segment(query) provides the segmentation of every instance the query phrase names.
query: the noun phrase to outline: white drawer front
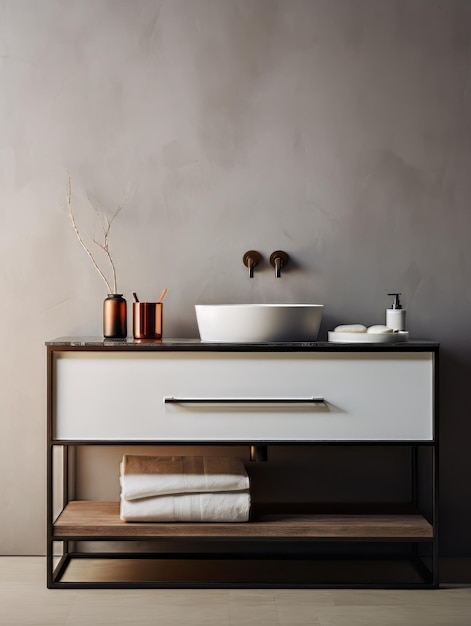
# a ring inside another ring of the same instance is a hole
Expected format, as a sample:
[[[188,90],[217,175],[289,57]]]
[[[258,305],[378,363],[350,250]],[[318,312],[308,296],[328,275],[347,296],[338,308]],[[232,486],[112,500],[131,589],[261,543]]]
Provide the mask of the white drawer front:
[[[134,354],[118,352],[63,352],[56,356],[53,407],[53,437],[58,440],[239,441],[368,441],[433,440],[433,353],[278,353],[158,352]],[[323,397],[325,404],[257,403],[165,403],[167,397],[181,398],[236,399],[266,398],[272,400]]]

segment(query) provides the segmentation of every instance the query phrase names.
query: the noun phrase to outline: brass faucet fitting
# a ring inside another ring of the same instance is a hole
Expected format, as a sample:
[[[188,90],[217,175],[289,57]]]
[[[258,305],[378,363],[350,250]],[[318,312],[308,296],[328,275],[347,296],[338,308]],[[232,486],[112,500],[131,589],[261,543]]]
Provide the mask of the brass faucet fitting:
[[[281,269],[287,264],[289,260],[289,256],[286,252],[278,250],[273,252],[270,257],[270,261],[271,265],[275,268],[275,277],[278,278],[281,276]]]
[[[254,269],[262,260],[262,255],[257,251],[252,250],[244,253],[243,258],[243,262],[245,266],[249,269],[249,278],[253,278],[254,274]]]

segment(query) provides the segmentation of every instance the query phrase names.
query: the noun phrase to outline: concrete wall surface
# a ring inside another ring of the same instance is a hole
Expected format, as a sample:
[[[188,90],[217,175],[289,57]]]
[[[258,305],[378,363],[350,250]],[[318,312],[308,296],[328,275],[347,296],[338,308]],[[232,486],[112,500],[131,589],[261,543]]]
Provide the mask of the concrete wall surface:
[[[118,206],[123,206],[110,231],[110,244],[118,275],[118,288],[130,302],[132,292],[152,301],[166,285],[164,332],[167,337],[197,337],[194,303],[315,302],[326,305],[320,338],[338,323],[383,324],[389,291],[402,291],[411,337],[441,342],[440,443],[441,554],[471,557],[471,430],[469,385],[471,378],[471,3],[467,0],[125,0],[0,0],[0,326],[3,335],[0,361],[0,554],[43,554],[45,549],[46,385],[44,340],[64,335],[102,335],[101,308],[107,289],[77,241],[67,213],[67,182],[70,174],[72,206],[83,237],[101,236],[94,209],[111,216]],[[291,264],[277,281],[266,258],[277,248],[290,253]],[[244,251],[258,249],[266,259],[250,281],[241,260]],[[295,462],[313,463],[306,451]],[[340,456],[338,462],[348,468],[349,458]]]

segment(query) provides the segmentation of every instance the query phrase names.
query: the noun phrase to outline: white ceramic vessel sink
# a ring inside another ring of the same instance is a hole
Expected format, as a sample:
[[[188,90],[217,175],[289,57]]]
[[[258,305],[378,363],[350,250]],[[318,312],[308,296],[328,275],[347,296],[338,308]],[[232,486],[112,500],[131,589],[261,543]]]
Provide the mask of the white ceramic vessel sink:
[[[312,304],[232,304],[230,305],[195,305],[197,321],[201,340],[207,342],[236,343],[298,342],[316,340],[320,326],[324,305]]]

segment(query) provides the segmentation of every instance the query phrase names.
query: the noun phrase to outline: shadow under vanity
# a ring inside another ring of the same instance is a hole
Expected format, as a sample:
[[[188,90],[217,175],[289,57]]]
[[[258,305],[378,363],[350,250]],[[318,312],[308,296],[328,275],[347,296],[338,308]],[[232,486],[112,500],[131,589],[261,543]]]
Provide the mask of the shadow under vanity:
[[[438,417],[437,412],[438,344],[430,342],[404,342],[388,344],[288,343],[246,344],[209,344],[198,340],[108,341],[102,339],[66,337],[47,342],[48,438],[48,492],[47,583],[50,588],[85,587],[438,587]],[[252,504],[249,523],[121,522],[117,499],[83,498],[79,479],[86,473],[89,481],[96,480],[86,460],[103,449],[117,456],[129,448],[146,451],[151,446],[167,449],[224,449],[226,455],[243,456],[251,485]]]

